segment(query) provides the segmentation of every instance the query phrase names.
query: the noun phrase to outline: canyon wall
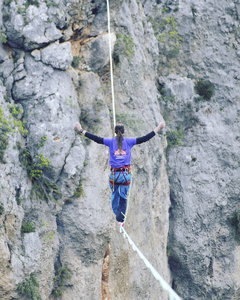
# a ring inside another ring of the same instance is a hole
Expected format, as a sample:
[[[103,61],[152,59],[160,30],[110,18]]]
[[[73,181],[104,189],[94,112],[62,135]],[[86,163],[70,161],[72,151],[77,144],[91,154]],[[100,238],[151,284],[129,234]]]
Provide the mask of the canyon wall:
[[[74,128],[76,122],[80,121],[84,129],[94,134],[105,137],[113,136],[113,119],[109,61],[109,43],[107,31],[107,3],[99,0],[46,1],[30,0],[5,0],[1,3],[0,90],[0,241],[1,245],[0,299],[157,299],[166,300],[168,296],[121,234],[111,207],[109,181],[108,149],[77,134]],[[239,75],[240,53],[239,46],[240,6],[237,1],[197,1],[111,0],[110,4],[111,20],[111,36],[117,121],[124,123],[126,137],[141,136],[153,130],[160,121],[165,120],[166,128],[147,143],[135,146],[132,151],[133,184],[129,201],[127,221],[124,227],[135,243],[168,283],[173,287],[182,299],[236,299],[240,298],[239,281],[239,185],[240,120]]]

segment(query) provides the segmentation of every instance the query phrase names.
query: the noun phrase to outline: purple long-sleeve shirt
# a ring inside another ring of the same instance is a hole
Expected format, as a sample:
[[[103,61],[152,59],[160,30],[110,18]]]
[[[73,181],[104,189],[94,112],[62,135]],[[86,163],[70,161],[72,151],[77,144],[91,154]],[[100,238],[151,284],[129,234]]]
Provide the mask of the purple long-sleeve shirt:
[[[122,145],[122,149],[121,151],[118,149],[117,140],[116,138],[104,138],[103,141],[104,145],[108,146],[109,148],[109,164],[114,168],[119,168],[125,166],[131,165],[131,150],[134,145],[136,145],[136,138],[123,138]]]
[[[139,144],[140,144],[149,140],[155,135],[155,134],[154,130],[146,135],[141,137],[135,138],[125,138],[124,136],[122,143],[122,151],[119,150],[117,144],[117,138],[105,138],[99,137],[88,132],[85,133],[85,136],[94,141],[100,144],[103,144],[109,147],[109,163],[111,167],[116,168],[120,168],[126,166],[131,165],[131,150],[134,145]]]

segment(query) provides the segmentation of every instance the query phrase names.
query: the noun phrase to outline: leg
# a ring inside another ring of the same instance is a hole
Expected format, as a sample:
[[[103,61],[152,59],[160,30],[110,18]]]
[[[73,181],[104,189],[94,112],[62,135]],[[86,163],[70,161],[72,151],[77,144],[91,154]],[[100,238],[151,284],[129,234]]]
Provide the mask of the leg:
[[[131,186],[120,186],[120,198],[119,205],[117,211],[116,217],[117,221],[122,222],[124,221],[126,212],[127,204],[127,197],[128,191],[130,187]]]
[[[125,218],[125,216],[127,205],[127,199],[125,199],[121,197],[120,198],[119,204],[116,215],[116,220],[119,222],[123,222]]]
[[[115,215],[117,214],[117,211],[119,204],[120,197],[119,192],[119,186],[114,186],[114,192],[113,190],[113,186],[110,182],[109,185],[111,189],[112,193],[111,197],[111,201],[112,209]]]

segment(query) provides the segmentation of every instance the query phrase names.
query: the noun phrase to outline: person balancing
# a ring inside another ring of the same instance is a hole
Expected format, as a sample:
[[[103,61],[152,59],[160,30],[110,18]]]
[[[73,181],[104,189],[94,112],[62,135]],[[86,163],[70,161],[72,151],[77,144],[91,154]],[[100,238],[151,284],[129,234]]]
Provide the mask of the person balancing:
[[[109,147],[109,162],[111,173],[109,177],[109,183],[112,193],[111,197],[111,201],[112,209],[120,226],[124,226],[124,221],[127,205],[127,196],[130,185],[131,179],[131,150],[134,145],[141,144],[148,141],[157,134],[159,130],[163,129],[165,126],[165,122],[160,122],[158,126],[152,131],[146,135],[141,137],[133,138],[126,138],[124,135],[124,126],[121,124],[117,124],[115,127],[115,131],[116,137],[110,138],[103,138],[92,134],[83,129],[80,123],[78,121],[75,126],[79,133],[84,135],[97,143],[105,145]]]

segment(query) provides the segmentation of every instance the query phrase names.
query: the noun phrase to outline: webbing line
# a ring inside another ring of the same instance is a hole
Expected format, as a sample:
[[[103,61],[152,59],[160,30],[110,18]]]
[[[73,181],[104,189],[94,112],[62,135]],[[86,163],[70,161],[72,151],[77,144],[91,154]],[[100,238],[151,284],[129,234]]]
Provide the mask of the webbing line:
[[[115,129],[116,124],[115,107],[114,89],[113,74],[113,70],[112,57],[111,52],[112,54],[111,43],[111,39],[110,22],[110,13],[109,0],[107,0],[107,8],[108,22],[108,26],[109,44],[109,50],[110,66],[111,82],[112,100],[113,119],[114,127]]]
[[[169,296],[169,300],[182,300],[167,283],[160,275],[147,259],[145,257],[137,247],[128,235],[125,230],[121,225],[120,227],[120,233],[123,233],[124,238],[127,238],[134,251],[137,251],[138,254],[145,264],[151,271],[153,275],[160,283],[163,289],[167,291]],[[111,45],[111,41],[110,20],[110,13],[109,0],[107,0],[107,6],[108,24],[109,44],[109,49],[110,67],[111,81],[112,101],[113,119],[114,127],[114,129],[116,125],[115,104],[114,90],[113,73],[113,69],[112,58],[111,54],[112,52]],[[129,201],[131,189],[132,182],[132,178],[128,197],[128,201]],[[127,214],[127,210],[126,212],[125,219],[124,221],[126,221]],[[127,209],[128,210],[129,203],[128,202]]]
[[[143,260],[145,264],[150,270],[155,278],[156,279],[159,281],[163,289],[167,291],[169,296],[169,299],[172,300],[181,300],[181,299],[176,293],[161,276],[152,265],[146,258],[142,253],[137,247],[131,239],[123,227],[124,226],[120,226],[120,233],[123,233],[123,237],[127,239],[129,243],[132,247],[133,251],[136,251],[141,259]]]
[[[113,68],[112,57],[111,52],[112,54],[111,43],[111,38],[110,21],[110,11],[109,0],[107,0],[107,7],[108,25],[109,45],[109,53],[110,65],[111,83],[112,98],[112,102],[113,118],[114,128],[115,130],[116,122],[115,105],[114,89],[113,72]],[[126,212],[124,216],[124,222],[126,221],[129,204],[130,198],[131,189],[132,185],[132,176],[131,178],[130,188],[129,190],[127,200],[127,208]]]

